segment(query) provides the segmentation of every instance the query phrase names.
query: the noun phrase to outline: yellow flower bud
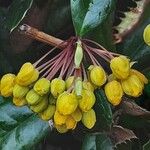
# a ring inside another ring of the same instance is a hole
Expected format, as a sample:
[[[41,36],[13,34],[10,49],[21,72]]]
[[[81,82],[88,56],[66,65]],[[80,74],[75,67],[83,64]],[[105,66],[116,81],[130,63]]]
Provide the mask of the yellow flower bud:
[[[83,89],[88,90],[94,92],[94,86],[88,81],[83,81]]]
[[[90,73],[90,79],[93,84],[97,86],[102,86],[106,81],[106,74],[103,68],[99,66],[91,66],[89,67]]]
[[[87,127],[89,129],[90,129],[95,125],[96,121],[96,115],[94,110],[92,109],[87,112],[84,112],[82,118],[82,122],[86,128]]]
[[[39,76],[39,74],[38,69],[37,71],[31,63],[25,63],[21,68],[16,78],[17,85],[18,84],[23,86],[27,86],[31,84],[37,80]]]
[[[27,103],[26,99],[24,98],[26,97],[20,98],[13,97],[13,102],[15,105],[20,107],[26,105]]]
[[[75,129],[75,128],[77,124],[77,123],[71,115],[69,115],[66,120],[66,125],[67,129]]]
[[[46,121],[51,119],[53,116],[55,112],[56,108],[56,106],[54,105],[47,105],[49,106],[45,109],[47,110],[45,110],[38,115],[42,118],[41,119]]]
[[[108,82],[110,82],[117,79],[116,78],[114,75],[114,74],[110,74],[108,77]]]
[[[12,96],[13,90],[15,83],[15,78],[16,78],[14,74],[9,74],[11,73],[4,75],[1,80],[1,95],[5,97],[7,97]]]
[[[66,82],[61,79],[57,78],[56,78],[52,80],[51,85],[51,92],[54,97],[58,97],[59,95],[60,94],[64,92],[65,90],[65,85],[66,87],[65,83]]]
[[[130,70],[130,63],[128,58],[124,56],[118,56],[120,57],[116,57],[112,59],[110,63],[110,67],[113,73],[116,77],[116,78],[121,79],[125,79],[129,76]]]
[[[39,79],[36,83],[35,82],[34,89],[38,94],[42,96],[43,95],[47,94],[50,90],[50,81],[49,80],[45,78],[43,78]]]
[[[119,104],[121,101],[123,95],[123,91],[121,85],[118,81],[114,80],[110,82],[105,85],[105,93],[108,100],[111,104],[115,106]]]
[[[150,46],[150,25],[147,25],[145,29],[144,30],[143,37],[146,44]]]
[[[145,84],[149,83],[148,82],[148,79],[140,72],[134,69],[131,69],[130,72],[130,74],[136,75],[141,81],[142,82]]]
[[[13,96],[17,98],[21,98],[20,99],[24,97],[27,93],[29,90],[29,88],[27,87],[21,86],[17,84],[16,84],[13,89]]]
[[[64,115],[68,115],[72,113],[76,110],[78,103],[78,102],[74,94],[72,93],[64,92],[60,95],[59,96],[56,103],[56,107],[59,112],[60,113]]]
[[[95,103],[96,98],[95,97],[94,93],[90,91],[86,90],[83,90],[82,93],[82,97],[83,98],[79,99],[79,107],[82,111],[86,112],[92,108]]]
[[[39,113],[45,110],[48,106],[48,97],[46,96],[44,96],[40,98],[40,102],[38,104],[30,106],[30,109],[35,112],[38,113]]]
[[[36,93],[32,88],[27,94],[26,97],[26,99],[29,105],[34,105],[38,104],[41,99],[41,96]]]
[[[76,122],[79,122],[80,121],[82,117],[82,113],[78,107],[71,115]]]
[[[55,127],[59,133],[66,133],[68,130],[66,126],[66,124],[62,124],[64,125],[55,125]]]
[[[57,125],[61,125],[65,124],[67,117],[68,116],[60,114],[56,109],[54,116],[54,123]]]
[[[72,85],[74,80],[74,76],[71,76],[67,78],[66,83],[66,89],[68,90]]]
[[[122,81],[122,86],[123,90],[126,94],[130,96],[137,97],[141,95],[144,87],[144,83],[141,82],[139,78],[135,75],[130,75],[127,79]]]

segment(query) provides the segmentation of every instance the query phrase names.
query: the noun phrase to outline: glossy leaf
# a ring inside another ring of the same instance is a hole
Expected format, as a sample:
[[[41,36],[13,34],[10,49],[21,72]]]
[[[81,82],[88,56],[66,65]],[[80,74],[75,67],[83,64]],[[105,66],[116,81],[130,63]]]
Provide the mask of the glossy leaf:
[[[88,32],[92,30],[97,27],[105,21],[106,21],[107,16],[111,13],[113,6],[114,1],[110,0],[101,1],[99,0],[71,0],[71,9],[73,21],[75,29],[77,35],[82,36],[83,36]]]
[[[143,150],[149,150],[150,148],[150,139],[145,145],[144,143]]]
[[[96,91],[95,89],[96,102],[95,109],[97,117],[97,121],[101,127],[105,128],[106,129],[110,129],[110,128],[112,124],[112,113],[110,105],[107,99],[103,90],[101,89],[97,89]]]
[[[15,149],[20,150],[29,149],[39,142],[48,132],[50,130],[49,126],[47,122],[41,120],[37,115],[32,113],[26,106],[22,107],[16,107],[11,104],[10,99],[3,99],[1,96],[0,99],[0,149],[2,150]]]
[[[87,134],[84,139],[83,141],[82,150],[113,150],[113,146],[109,137],[104,133],[100,133],[98,134]]]
[[[8,29],[8,30],[13,31],[15,29],[25,16],[28,10],[30,9],[33,2],[33,0],[14,0],[12,4],[10,6],[8,10],[8,12],[6,16],[5,25]]]

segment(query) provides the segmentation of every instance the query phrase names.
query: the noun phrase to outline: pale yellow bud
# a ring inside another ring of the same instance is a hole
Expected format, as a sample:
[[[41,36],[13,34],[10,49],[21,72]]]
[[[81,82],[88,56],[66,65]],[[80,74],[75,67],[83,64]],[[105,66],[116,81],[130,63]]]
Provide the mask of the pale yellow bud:
[[[82,117],[82,113],[78,107],[71,115],[76,122],[79,122],[80,121]]]
[[[36,93],[32,88],[27,94],[26,97],[26,99],[29,105],[34,105],[38,104],[41,99],[41,96]]]
[[[122,84],[123,91],[128,95],[130,96],[137,97],[141,95],[144,87],[144,83],[142,83],[140,79],[139,80],[138,76],[134,75],[130,75],[126,80],[124,80],[121,82]]]
[[[92,109],[88,111],[83,113],[82,119],[82,123],[85,124],[83,125],[89,129],[93,128],[94,124],[95,126],[96,120],[96,115],[94,110]]]
[[[83,89],[88,90],[94,92],[94,86],[90,83],[92,82],[87,81],[83,81]]]
[[[46,120],[46,121],[51,119],[53,116],[55,112],[56,108],[56,106],[54,105],[48,105],[48,106],[44,111],[39,114],[39,116],[40,116],[42,120]]]
[[[72,85],[74,80],[74,76],[71,76],[67,78],[66,83],[66,89],[68,90]]]
[[[59,96],[56,103],[56,107],[59,112],[60,113],[64,115],[68,115],[72,113],[76,110],[78,103],[78,102],[75,95],[72,93],[64,92],[60,95]]]
[[[27,86],[31,84],[37,80],[39,76],[39,74],[38,69],[37,71],[31,63],[25,63],[21,68],[16,78],[17,85],[18,84],[23,86]]]
[[[21,98],[17,98],[13,97],[13,102],[15,105],[20,107],[26,105],[27,103],[27,102],[25,98],[26,97]]]
[[[130,71],[130,75],[131,74],[138,76],[139,79],[145,84],[149,83],[148,82],[148,79],[140,72],[134,69],[131,69]]]
[[[51,93],[54,97],[58,97],[60,94],[64,92],[66,87],[65,83],[66,82],[61,79],[57,78],[56,78],[52,80],[51,85]]]
[[[96,99],[94,93],[90,91],[86,90],[83,90],[82,93],[82,97],[83,98],[79,99],[79,107],[82,111],[86,112],[92,108],[95,103]]]
[[[39,113],[45,110],[48,106],[48,97],[46,96],[44,96],[40,98],[40,102],[38,104],[30,106],[30,109],[35,112],[38,113]]]
[[[121,85],[118,81],[114,80],[110,82],[105,85],[105,93],[108,100],[111,104],[115,106],[119,104],[121,101],[123,95],[123,91]]]
[[[103,68],[99,66],[91,66],[89,67],[90,73],[90,79],[93,84],[97,86],[102,86],[106,81],[106,74]]]
[[[144,30],[143,37],[146,44],[150,46],[150,23],[149,26],[148,24]]]
[[[67,117],[68,116],[60,114],[56,109],[54,116],[54,123],[57,125],[61,125],[65,124]]]
[[[112,59],[110,63],[110,67],[112,71],[116,78],[121,79],[125,79],[129,76],[130,70],[130,61],[127,57],[123,56],[118,56],[120,57],[116,57]]]
[[[68,130],[66,126],[66,124],[62,124],[64,125],[55,125],[55,127],[59,133],[66,133]]]
[[[9,74],[11,73],[4,75],[1,80],[1,95],[5,97],[7,97],[12,96],[13,92],[13,90],[15,83],[15,78],[16,78],[14,74]]]
[[[66,120],[66,125],[67,129],[75,129],[75,128],[77,124],[77,123],[71,115],[69,115]]]
[[[42,96],[43,95],[48,94],[46,93],[50,92],[50,81],[49,80],[45,78],[43,78],[39,79],[36,83],[35,82],[34,89],[38,94]]]
[[[27,93],[29,91],[29,87],[19,86],[21,85],[16,84],[13,89],[13,96],[17,98],[23,98]]]

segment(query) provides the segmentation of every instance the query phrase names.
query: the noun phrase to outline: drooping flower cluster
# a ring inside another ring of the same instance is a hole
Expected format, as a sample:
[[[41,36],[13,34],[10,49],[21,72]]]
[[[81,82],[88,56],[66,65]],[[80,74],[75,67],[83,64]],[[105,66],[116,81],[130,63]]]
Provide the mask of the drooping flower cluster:
[[[2,77],[0,83],[0,91],[2,96],[6,97],[13,96],[13,103],[17,106],[21,106],[28,105],[33,112],[38,113],[42,120],[48,120],[52,119],[55,127],[60,133],[66,132],[71,129],[76,129],[77,123],[81,121],[85,127],[89,129],[93,128],[96,122],[96,115],[93,107],[95,103],[96,99],[93,91],[97,88],[104,88],[107,97],[109,102],[113,105],[118,105],[121,101],[123,94],[124,93],[130,96],[137,97],[141,95],[145,84],[148,82],[144,75],[137,71],[138,70],[131,69],[131,65],[130,61],[127,57],[111,52],[109,52],[104,48],[100,45],[90,40],[86,39],[81,40],[75,37],[68,40],[63,50],[60,51],[56,56],[52,58],[51,53],[58,48],[56,47],[52,49],[36,62],[32,64],[28,62],[24,64],[19,71],[17,75],[11,74],[7,74]],[[110,67],[112,74],[108,76],[101,62],[102,58],[106,64],[110,62]],[[91,45],[95,45],[95,48],[91,47]]]

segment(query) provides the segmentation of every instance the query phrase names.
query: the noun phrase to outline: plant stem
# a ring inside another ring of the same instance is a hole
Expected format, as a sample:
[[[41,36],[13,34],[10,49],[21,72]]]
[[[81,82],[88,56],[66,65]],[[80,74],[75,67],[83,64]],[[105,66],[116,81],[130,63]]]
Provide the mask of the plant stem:
[[[29,37],[42,42],[49,44],[53,46],[59,46],[57,47],[61,49],[64,48],[66,46],[67,42],[65,42],[62,40],[54,37],[43,32],[37,30],[37,29],[30,26],[26,24],[24,24],[20,26],[19,29],[19,30],[21,34],[29,36]]]

